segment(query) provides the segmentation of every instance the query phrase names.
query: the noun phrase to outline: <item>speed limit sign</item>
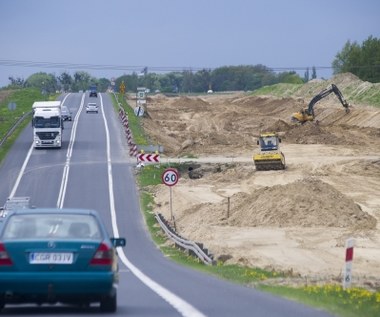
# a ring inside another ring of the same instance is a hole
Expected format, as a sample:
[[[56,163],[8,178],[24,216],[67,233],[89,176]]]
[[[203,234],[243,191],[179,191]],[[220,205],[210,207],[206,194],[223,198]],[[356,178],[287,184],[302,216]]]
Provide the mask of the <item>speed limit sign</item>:
[[[169,186],[173,186],[178,182],[179,176],[178,172],[176,169],[172,168],[169,168],[165,170],[162,175],[162,180],[165,185]]]

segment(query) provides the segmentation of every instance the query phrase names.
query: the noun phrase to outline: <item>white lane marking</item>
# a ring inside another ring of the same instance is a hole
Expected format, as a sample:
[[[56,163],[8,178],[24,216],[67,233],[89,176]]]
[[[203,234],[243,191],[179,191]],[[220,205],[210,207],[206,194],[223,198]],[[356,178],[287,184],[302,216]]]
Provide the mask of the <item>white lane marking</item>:
[[[118,252],[121,260],[125,265],[136,277],[153,291],[175,308],[183,317],[204,317],[206,316],[184,300],[168,290],[147,276],[128,260],[123,250],[121,248]],[[109,193],[111,217],[113,231],[115,236],[119,237],[115,208],[114,194],[113,188],[112,167],[110,149],[110,137],[107,122],[103,108],[103,103],[101,94],[99,94],[103,118],[106,132],[107,148],[108,179],[109,183]]]
[[[32,153],[34,146],[34,142],[32,142],[32,144],[23,163],[22,167],[19,172],[18,176],[15,183],[9,196],[9,198],[13,198],[16,192],[27,165]],[[62,104],[64,103],[66,99],[70,94],[69,92],[64,98],[62,102]]]
[[[34,142],[32,142],[32,144],[23,163],[22,167],[19,172],[18,176],[15,183],[9,196],[9,198],[13,198],[15,194],[25,170],[28,162],[29,160],[34,147]]]
[[[64,204],[65,195],[67,187],[68,180],[70,167],[70,163],[76,134],[79,117],[83,108],[85,96],[83,93],[80,106],[78,110],[74,119],[70,136],[70,139],[66,155],[66,160],[63,172],[60,189],[58,198],[57,203],[57,208],[58,208],[62,209]]]

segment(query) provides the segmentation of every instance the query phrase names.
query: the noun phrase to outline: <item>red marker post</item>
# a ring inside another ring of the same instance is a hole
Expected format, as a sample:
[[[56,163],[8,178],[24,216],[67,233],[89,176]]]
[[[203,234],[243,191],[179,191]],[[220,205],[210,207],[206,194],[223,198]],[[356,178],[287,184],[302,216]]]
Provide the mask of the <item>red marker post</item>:
[[[346,240],[346,249],[345,264],[343,278],[343,289],[349,288],[351,286],[352,278],[352,266],[354,250],[354,246],[355,240],[352,238],[350,238]]]

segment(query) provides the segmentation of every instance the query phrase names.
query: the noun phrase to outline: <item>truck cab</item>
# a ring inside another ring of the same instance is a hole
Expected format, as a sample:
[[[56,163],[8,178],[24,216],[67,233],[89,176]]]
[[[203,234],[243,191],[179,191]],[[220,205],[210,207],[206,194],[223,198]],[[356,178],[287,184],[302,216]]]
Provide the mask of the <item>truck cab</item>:
[[[61,148],[62,144],[62,139],[63,121],[61,113],[61,101],[43,101],[41,102],[35,102],[33,105],[33,116],[32,123],[33,129],[34,147],[37,148],[45,147],[50,147]]]

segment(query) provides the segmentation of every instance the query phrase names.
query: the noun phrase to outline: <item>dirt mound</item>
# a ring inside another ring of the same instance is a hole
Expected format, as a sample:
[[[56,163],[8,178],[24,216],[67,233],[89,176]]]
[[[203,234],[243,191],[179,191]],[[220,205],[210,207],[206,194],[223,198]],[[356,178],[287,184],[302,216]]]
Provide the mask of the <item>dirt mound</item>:
[[[231,216],[227,223],[236,226],[250,226],[307,227],[331,227],[365,229],[374,229],[377,223],[376,219],[365,212],[355,202],[338,191],[334,187],[319,180],[310,178],[312,179],[305,179],[286,185],[278,185],[260,189],[250,194],[238,195],[237,199],[232,196],[232,201],[238,201],[233,206],[231,210]]]
[[[330,185],[314,178],[308,178],[284,185],[276,185],[272,187],[265,187],[250,193],[239,192],[230,198],[231,204],[228,216],[225,202],[218,204],[202,204],[185,211],[184,216],[181,220],[182,225],[186,223],[190,214],[192,226],[210,224],[227,225],[237,227],[301,227],[305,228],[318,227],[350,228],[356,230],[374,229],[377,223],[376,219],[362,210],[360,206]]]
[[[347,143],[344,138],[337,135],[331,132],[326,128],[312,122],[306,122],[304,125],[295,126],[287,131],[283,137],[283,139],[290,143],[303,144],[332,144],[334,145],[345,144]]]

